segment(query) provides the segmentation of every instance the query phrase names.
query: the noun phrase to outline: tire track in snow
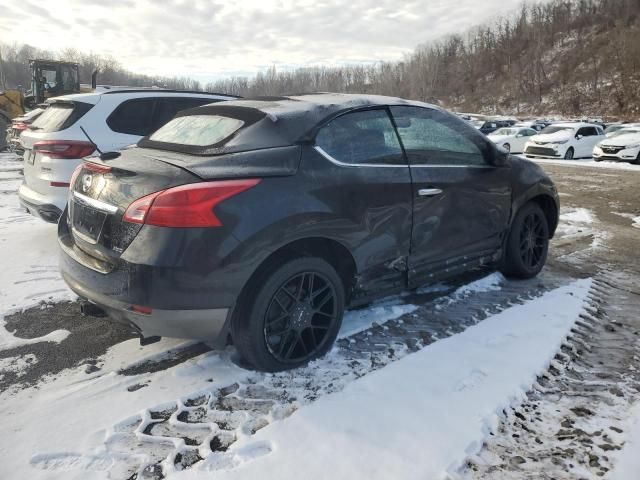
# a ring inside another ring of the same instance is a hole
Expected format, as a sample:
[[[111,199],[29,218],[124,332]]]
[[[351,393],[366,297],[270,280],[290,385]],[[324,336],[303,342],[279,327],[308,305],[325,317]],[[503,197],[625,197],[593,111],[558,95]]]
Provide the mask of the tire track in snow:
[[[640,297],[611,276],[606,274],[595,280],[590,299],[592,305],[582,315],[572,330],[572,334],[557,355],[549,369],[541,375],[523,403],[507,410],[497,430],[489,435],[481,451],[470,459],[462,478],[471,479],[512,480],[531,479],[595,479],[605,477],[613,467],[616,453],[624,444],[626,423],[632,403],[637,400],[640,389],[640,331],[637,314]]]

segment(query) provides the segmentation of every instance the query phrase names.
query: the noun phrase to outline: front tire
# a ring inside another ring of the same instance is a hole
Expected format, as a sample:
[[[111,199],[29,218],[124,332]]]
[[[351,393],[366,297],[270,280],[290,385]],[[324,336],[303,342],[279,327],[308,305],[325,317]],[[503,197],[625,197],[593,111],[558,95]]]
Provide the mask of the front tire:
[[[257,292],[244,308],[238,308],[238,314],[232,324],[233,341],[242,357],[258,370],[273,372],[298,367],[327,353],[334,343],[341,325],[344,311],[345,292],[342,280],[334,268],[324,259],[313,257],[293,258],[276,268],[262,274],[259,282],[252,282],[252,285],[259,285]]]
[[[500,269],[506,276],[524,279],[531,278],[537,275],[545,264],[548,252],[549,238],[549,228],[545,214],[538,204],[529,202],[520,209],[514,218],[505,246],[502,264]]]
[[[511,151],[511,147],[509,143],[505,143],[503,146],[504,149],[508,152],[510,152]]]
[[[630,164],[636,165],[640,165],[640,152],[639,152],[635,160],[630,161]]]
[[[574,151],[573,147],[569,147],[565,153],[564,158],[566,160],[573,160],[574,158]]]

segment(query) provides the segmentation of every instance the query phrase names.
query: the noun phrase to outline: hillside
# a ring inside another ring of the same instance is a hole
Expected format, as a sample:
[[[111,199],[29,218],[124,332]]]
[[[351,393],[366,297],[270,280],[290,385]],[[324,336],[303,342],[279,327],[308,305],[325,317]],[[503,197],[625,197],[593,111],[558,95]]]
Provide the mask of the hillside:
[[[459,110],[489,113],[528,114],[600,115],[637,119],[640,114],[640,0],[555,0],[550,2],[524,4],[517,13],[473,29],[465,35],[453,35],[430,44],[418,47],[402,61],[396,62],[333,68],[317,67],[279,73],[272,69],[251,79],[233,78],[208,85],[208,89],[243,95],[254,95],[309,91],[365,92],[394,95],[436,103]]]

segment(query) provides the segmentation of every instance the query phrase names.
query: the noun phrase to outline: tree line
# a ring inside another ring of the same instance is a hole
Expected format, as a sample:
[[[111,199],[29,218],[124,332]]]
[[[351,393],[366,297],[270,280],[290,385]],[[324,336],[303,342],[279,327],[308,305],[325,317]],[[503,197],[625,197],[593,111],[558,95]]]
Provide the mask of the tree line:
[[[525,2],[517,12],[499,18],[461,34],[454,34],[418,47],[399,61],[335,67],[319,66],[280,71],[273,67],[252,77],[234,77],[221,79],[203,86],[197,81],[187,78],[156,77],[129,72],[111,57],[83,53],[71,48],[58,53],[41,51],[29,46],[1,46],[6,83],[28,85],[28,59],[42,57],[79,62],[81,81],[88,82],[94,69],[99,69],[99,83],[138,86],[158,86],[181,89],[205,90],[244,96],[276,95],[320,91],[390,95],[430,102],[461,111],[526,115],[603,115],[637,119],[640,114],[640,0],[553,0],[549,2]]]

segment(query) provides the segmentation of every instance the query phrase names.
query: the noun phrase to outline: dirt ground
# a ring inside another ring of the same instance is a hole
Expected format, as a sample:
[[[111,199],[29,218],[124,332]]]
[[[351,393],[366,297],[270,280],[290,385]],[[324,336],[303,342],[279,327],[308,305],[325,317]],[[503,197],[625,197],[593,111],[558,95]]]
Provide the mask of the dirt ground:
[[[640,217],[640,167],[637,171],[568,166],[544,164],[543,168],[552,177],[558,188],[561,198],[561,206],[564,211],[569,207],[586,208],[595,214],[597,222],[594,227],[600,234],[603,245],[599,248],[590,248],[595,238],[589,235],[581,237],[579,241],[555,240],[552,245],[550,265],[559,268],[570,268],[583,273],[593,274],[602,269],[609,269],[625,272],[632,275],[640,275],[640,228],[633,227],[631,217]],[[586,262],[568,261],[567,254]]]

